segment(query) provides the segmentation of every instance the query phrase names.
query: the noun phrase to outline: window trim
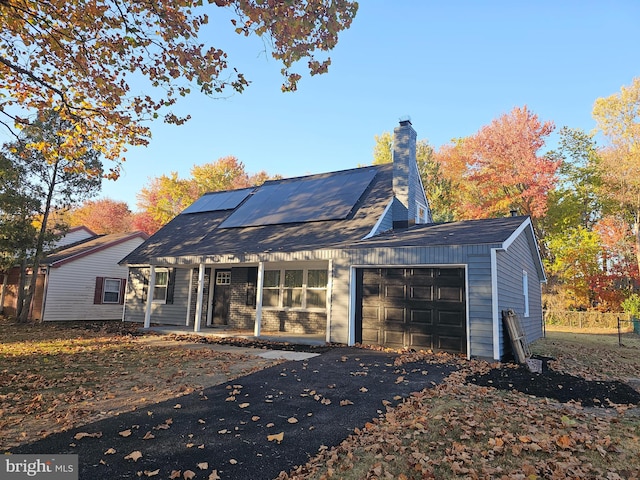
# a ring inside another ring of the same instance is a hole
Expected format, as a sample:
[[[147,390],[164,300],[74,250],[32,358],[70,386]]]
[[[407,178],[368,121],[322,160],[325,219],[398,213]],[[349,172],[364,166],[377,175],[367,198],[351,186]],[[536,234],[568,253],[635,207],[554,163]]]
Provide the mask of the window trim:
[[[167,304],[168,293],[169,289],[170,278],[170,272],[169,268],[163,267],[157,267],[155,270],[155,280],[156,280],[151,293],[152,297],[152,303],[159,304]],[[166,284],[160,285],[158,283],[158,273],[166,273]],[[160,288],[164,288],[164,298],[155,298],[155,290]]]
[[[121,304],[122,286],[123,279],[117,278],[108,277],[104,277],[102,285],[101,300],[101,304],[110,304],[112,305],[117,304]],[[117,290],[107,290],[106,286],[108,281],[118,282]],[[109,293],[117,293],[117,301],[107,301],[105,298],[105,294]]]
[[[522,285],[523,291],[524,307],[524,311],[523,316],[527,319],[530,315],[529,300],[529,289],[528,274],[526,270],[522,270]]]
[[[277,268],[265,268],[264,273],[271,271],[279,271],[279,286],[266,287],[263,282],[263,299],[265,298],[264,291],[278,291],[278,306],[265,305],[263,301],[262,309],[273,311],[297,311],[320,312],[327,312],[326,302],[329,284],[329,274],[326,266],[309,266],[288,265]],[[327,272],[327,284],[323,287],[308,287],[308,280],[309,271],[315,270],[321,270]],[[325,291],[325,305],[322,307],[307,307],[307,290],[312,291]],[[302,286],[300,287],[285,287],[285,272],[299,270],[303,271]],[[285,292],[289,290],[297,289],[301,288],[301,306],[296,306],[292,307],[284,306]]]

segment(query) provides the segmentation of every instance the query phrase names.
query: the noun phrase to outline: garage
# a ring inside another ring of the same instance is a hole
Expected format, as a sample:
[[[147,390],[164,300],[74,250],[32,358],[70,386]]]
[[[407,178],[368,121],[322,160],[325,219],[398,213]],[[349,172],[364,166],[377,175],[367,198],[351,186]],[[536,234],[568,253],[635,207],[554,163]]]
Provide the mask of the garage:
[[[467,347],[466,333],[465,276],[463,268],[361,268],[356,271],[357,306],[356,315],[356,341],[365,344],[373,344],[396,348],[430,349],[458,353],[466,353]]]

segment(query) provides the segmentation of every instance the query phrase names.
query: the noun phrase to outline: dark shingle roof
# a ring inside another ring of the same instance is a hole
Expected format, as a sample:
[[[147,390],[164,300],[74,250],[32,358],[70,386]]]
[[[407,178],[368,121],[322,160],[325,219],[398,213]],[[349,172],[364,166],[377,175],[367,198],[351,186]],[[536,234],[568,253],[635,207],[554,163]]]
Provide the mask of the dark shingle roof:
[[[473,220],[436,224],[428,224],[418,225],[405,229],[386,232],[371,238],[350,243],[349,247],[392,247],[415,246],[442,246],[463,245],[498,244],[507,240],[514,232],[529,217],[523,216]]]
[[[286,252],[324,248],[355,241],[364,237],[371,231],[393,197],[392,182],[392,164],[359,168],[376,173],[372,180],[365,175],[361,177],[368,184],[346,218],[283,224],[229,228],[219,228],[221,223],[235,210],[215,211],[179,215],[127,256],[121,263],[134,264],[147,264],[156,258],[175,258],[191,256],[224,255],[239,255],[247,253]],[[345,171],[306,177],[300,177],[299,181],[306,181],[310,178],[330,179],[334,175],[344,175]],[[285,179],[281,182],[294,182],[296,179]],[[318,204],[323,206],[323,199],[318,197]]]
[[[42,260],[41,265],[47,265],[55,267],[72,260],[78,258],[91,254],[135,237],[139,237],[146,239],[147,235],[142,232],[129,232],[124,233],[101,235],[81,240],[70,245],[65,245],[46,255],[46,257]]]

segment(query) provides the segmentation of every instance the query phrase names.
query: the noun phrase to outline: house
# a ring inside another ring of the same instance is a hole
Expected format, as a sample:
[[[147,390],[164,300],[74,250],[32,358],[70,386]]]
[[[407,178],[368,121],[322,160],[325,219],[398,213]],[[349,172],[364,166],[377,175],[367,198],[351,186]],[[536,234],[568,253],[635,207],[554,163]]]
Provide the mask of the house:
[[[194,330],[222,327],[253,330],[256,337],[272,331],[322,336],[327,342],[378,344],[392,347],[425,348],[461,353],[471,357],[501,359],[510,351],[501,319],[501,310],[512,309],[521,317],[530,341],[542,335],[541,283],[545,278],[530,218],[521,216],[434,225],[416,163],[416,133],[409,121],[402,121],[394,131],[393,163],[268,182],[259,187],[205,194],[122,260],[130,268],[124,315],[125,321],[192,326]]]
[[[49,252],[41,262],[29,318],[34,320],[51,321],[92,320],[122,320],[124,296],[127,274],[127,268],[118,264],[121,259],[149,237],[142,232],[97,235],[84,226],[72,229],[55,244],[56,248]],[[2,302],[4,314],[16,315],[17,295],[20,283],[20,269],[16,266],[5,275],[2,290]]]

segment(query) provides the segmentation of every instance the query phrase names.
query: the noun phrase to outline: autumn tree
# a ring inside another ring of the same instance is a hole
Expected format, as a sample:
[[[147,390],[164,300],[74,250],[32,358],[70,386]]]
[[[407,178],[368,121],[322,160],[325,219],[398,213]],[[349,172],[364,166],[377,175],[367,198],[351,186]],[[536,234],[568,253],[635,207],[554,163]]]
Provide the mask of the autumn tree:
[[[40,199],[38,211],[32,212],[38,221],[36,236],[31,245],[33,246],[30,265],[32,273],[25,293],[19,292],[18,311],[19,320],[26,321],[35,287],[36,279],[41,259],[48,241],[54,238],[63,226],[51,224],[49,216],[53,210],[68,208],[76,202],[95,194],[100,189],[102,173],[100,155],[86,138],[82,141],[76,134],[73,125],[58,116],[56,112],[45,112],[39,115],[38,119],[22,131],[22,135],[16,142],[6,145],[5,149],[12,164],[25,171],[23,189],[30,198]],[[78,168],[79,163],[83,165],[82,169]]]
[[[134,225],[139,224],[143,232],[164,225],[204,194],[209,192],[238,189],[263,184],[268,178],[281,178],[278,175],[271,177],[264,171],[254,174],[248,174],[243,163],[233,156],[227,156],[212,162],[200,165],[194,165],[190,172],[191,176],[187,179],[180,179],[177,172],[151,179],[148,185],[144,187],[137,196],[139,210],[145,214],[134,221]]]
[[[232,12],[229,27],[241,36],[258,36],[264,39],[265,48],[282,65],[283,91],[295,90],[301,77],[300,66],[312,75],[325,73],[331,61],[325,54],[336,46],[339,33],[350,26],[357,10],[357,2],[345,0],[300,0],[282,1],[242,0],[209,0],[208,5],[198,0],[161,0],[150,2],[107,0],[52,0],[45,2],[22,0],[0,0],[0,84],[11,95],[5,95],[0,106],[0,122],[13,133],[31,124],[35,112],[56,110],[61,119],[74,125],[74,130],[65,133],[88,140],[107,159],[115,162],[107,175],[117,178],[122,154],[126,145],[147,145],[151,133],[145,121],[161,117],[168,123],[181,124],[189,118],[175,115],[172,109],[178,99],[190,93],[195,86],[206,95],[217,96],[231,92],[242,92],[251,82],[243,73],[236,70],[226,52],[201,40],[206,34],[210,15],[220,15],[225,8]],[[82,169],[82,161],[75,166]]]
[[[556,172],[560,164],[559,160],[538,154],[547,138],[554,130],[553,122],[541,122],[537,116],[525,106],[514,108],[510,113],[502,115],[465,141],[467,168],[465,180],[477,186],[477,195],[470,204],[464,206],[469,218],[478,218],[507,215],[513,209],[524,215],[529,215],[535,220],[545,215],[547,208],[547,195],[556,183]]]
[[[85,226],[97,234],[102,234],[125,233],[133,230],[132,222],[133,220],[133,215],[126,202],[117,201],[107,198],[103,198],[95,201],[91,200],[86,201],[80,206],[72,209],[67,216],[67,220],[70,226]]]
[[[601,175],[610,197],[617,204],[619,212],[624,215],[631,226],[635,241],[636,264],[640,267],[640,76],[627,87],[623,86],[620,92],[605,98],[598,98],[594,105],[592,114],[597,123],[598,128],[605,136],[610,143],[602,152],[602,162]]]

